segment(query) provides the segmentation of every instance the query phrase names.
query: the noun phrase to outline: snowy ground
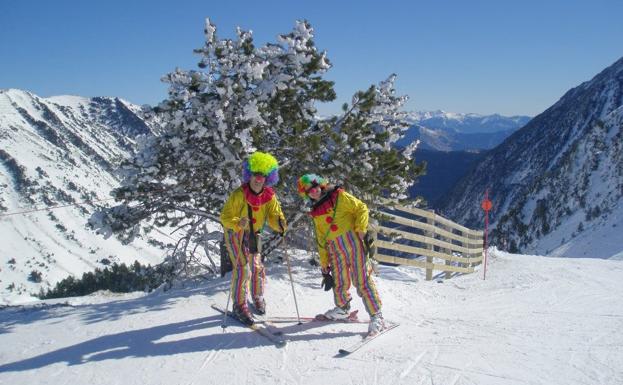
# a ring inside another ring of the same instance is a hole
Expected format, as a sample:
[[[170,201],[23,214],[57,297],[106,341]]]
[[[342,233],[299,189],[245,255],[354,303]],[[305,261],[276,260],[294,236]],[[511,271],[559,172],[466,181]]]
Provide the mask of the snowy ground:
[[[539,248],[551,256],[616,259],[623,260],[623,202],[620,202],[608,216],[598,218],[591,222],[585,224],[585,230],[579,233],[568,241],[564,242],[565,237],[577,231],[579,224],[585,221],[585,215],[577,213],[567,220],[558,228],[538,241]]]
[[[348,357],[336,358],[337,349],[357,341],[368,326],[364,324],[285,324],[283,328],[290,341],[286,348],[279,349],[254,332],[232,324],[224,331],[220,326],[223,318],[210,308],[210,303],[225,304],[227,280],[217,280],[164,293],[116,295],[103,293],[86,297],[0,310],[0,384],[318,384],[322,385],[357,384],[623,384],[623,261],[592,259],[566,259],[496,253],[491,257],[486,280],[482,280],[482,271],[440,282],[423,280],[420,270],[383,267],[378,282],[386,317],[402,325]],[[331,306],[331,297],[319,288],[319,273],[305,263],[302,254],[293,257],[296,294],[302,315],[313,315]],[[274,315],[296,315],[288,276],[284,266],[274,264],[270,269],[267,290],[268,312]],[[355,296],[355,305],[366,319],[360,299]]]

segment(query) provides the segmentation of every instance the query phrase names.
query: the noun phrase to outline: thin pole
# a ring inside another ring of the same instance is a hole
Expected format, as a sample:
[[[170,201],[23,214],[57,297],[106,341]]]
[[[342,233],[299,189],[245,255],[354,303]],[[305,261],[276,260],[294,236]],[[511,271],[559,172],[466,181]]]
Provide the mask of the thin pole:
[[[231,283],[230,281],[229,289],[227,295],[227,300],[225,310],[221,327],[223,328],[223,332],[227,326],[227,316],[228,310],[231,294]]]
[[[298,305],[294,287],[289,256],[288,255],[288,248],[285,239],[285,235],[284,238],[284,242],[283,240],[285,258],[286,258],[288,272],[292,290],[297,316],[299,326],[300,325],[302,324],[300,317]]]
[[[486,278],[487,262],[488,235],[488,217],[489,209],[485,209],[485,224],[484,245],[484,263],[483,276],[483,280],[487,279]],[[485,202],[489,201],[488,197],[489,189],[486,189],[485,196]]]
[[[223,332],[227,325],[227,315],[229,304],[231,297],[231,291],[232,289],[231,278],[227,296],[227,300],[225,310],[221,327],[223,328]],[[241,238],[239,243],[238,244],[238,249],[241,254],[243,251],[242,244],[243,246],[243,239]],[[231,236],[235,236],[233,231],[232,230],[229,237],[231,240]],[[230,231],[228,229],[224,228],[223,229],[224,232]],[[229,251],[228,249],[228,257],[230,256]],[[238,258],[240,257],[238,254]]]

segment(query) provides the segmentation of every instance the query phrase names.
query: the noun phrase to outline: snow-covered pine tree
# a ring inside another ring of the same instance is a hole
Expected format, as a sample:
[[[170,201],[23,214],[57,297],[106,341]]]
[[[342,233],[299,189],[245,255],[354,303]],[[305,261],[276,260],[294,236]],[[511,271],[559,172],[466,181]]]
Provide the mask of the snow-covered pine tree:
[[[394,86],[396,75],[391,75],[388,79],[363,91],[358,92],[353,96],[351,105],[344,104],[342,115],[323,122],[330,140],[326,140],[321,158],[317,161],[324,166],[322,174],[331,180],[340,183],[371,206],[377,207],[408,200],[408,189],[424,171],[424,164],[415,164],[413,157],[419,141],[414,142],[401,150],[393,145],[402,135],[409,125],[406,121],[406,113],[399,110],[407,100],[407,96],[396,96]]]
[[[422,171],[411,159],[415,146],[400,151],[391,146],[406,126],[403,115],[398,111],[406,98],[394,96],[393,84],[395,76],[354,96],[352,106],[345,106],[342,115],[323,121],[317,119],[315,103],[334,100],[333,83],[321,77],[331,67],[325,53],[316,50],[311,26],[305,21],[297,22],[292,32],[279,36],[278,42],[258,47],[254,45],[251,32],[237,29],[237,39],[218,39],[215,25],[206,19],[205,46],[194,51],[201,56],[198,70],[176,70],[162,79],[169,84],[169,98],[151,111],[162,124],[157,134],[140,137],[137,154],[122,166],[122,185],[111,193],[120,204],[99,211],[91,217],[91,225],[106,236],[114,235],[129,243],[142,229],[148,231],[154,227],[178,228],[179,241],[167,259],[175,276],[182,271],[193,272],[198,265],[197,249],[203,249],[208,256],[217,254],[207,242],[214,234],[207,234],[205,224],[206,219],[217,220],[227,194],[240,185],[241,163],[251,152],[258,150],[273,153],[280,162],[279,196],[288,218],[301,207],[295,191],[297,177],[308,171],[321,173],[333,180],[344,183],[349,189],[369,203],[379,203],[384,199],[395,201],[406,198],[407,188]],[[210,258],[211,266],[201,266],[216,272],[216,267]]]
[[[91,225],[106,236],[114,234],[128,243],[143,229],[150,230],[153,226],[183,229],[182,235],[170,259],[182,269],[187,269],[199,245],[206,247],[205,220],[209,218],[216,220],[228,193],[239,185],[242,161],[256,149],[274,153],[284,165],[287,175],[288,157],[305,137],[304,131],[311,125],[316,111],[313,102],[334,100],[333,83],[322,79],[322,75],[330,66],[325,54],[317,50],[313,41],[313,30],[307,21],[298,22],[291,33],[280,36],[278,43],[270,43],[258,48],[254,45],[251,32],[237,29],[237,39],[218,39],[215,25],[206,19],[204,47],[194,51],[200,55],[199,70],[176,70],[162,79],[169,84],[169,97],[152,111],[164,124],[159,134],[140,138],[137,154],[122,166],[122,185],[111,193],[120,204],[98,211],[91,219]]]
[[[272,135],[256,129],[253,133],[255,147],[272,153],[280,162],[280,182],[278,186],[282,206],[290,219],[293,212],[299,210],[300,202],[297,198],[296,183],[300,170],[316,166],[323,133],[318,125],[316,103],[335,100],[334,83],[323,79],[322,75],[331,67],[324,51],[321,55],[314,51],[313,30],[307,22],[297,23],[295,31],[279,36],[280,41],[287,46],[287,53],[282,57],[282,62],[291,70],[286,87],[280,87],[267,105],[266,122],[273,128]],[[301,63],[301,52],[312,50],[313,54],[306,53]]]

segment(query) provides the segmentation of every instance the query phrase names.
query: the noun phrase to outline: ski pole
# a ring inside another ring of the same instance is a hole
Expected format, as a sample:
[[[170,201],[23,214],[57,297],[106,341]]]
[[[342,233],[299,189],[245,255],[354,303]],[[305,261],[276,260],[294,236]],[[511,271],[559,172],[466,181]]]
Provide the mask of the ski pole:
[[[284,248],[284,252],[287,264],[287,267],[290,281],[294,299],[297,316],[298,321],[298,325],[302,325],[300,318],[299,310],[295,292],[292,275],[290,262],[288,254],[288,249],[287,244],[285,240],[285,234],[284,237],[284,243],[283,241]]]
[[[230,283],[227,296],[227,300],[224,314],[223,318],[223,322],[221,326],[224,332],[224,330],[227,326],[227,316],[229,304],[231,296],[232,285],[230,281]],[[238,249],[241,253],[242,251],[242,245],[243,243],[242,238],[238,244]],[[230,235],[229,233],[230,237],[234,236],[233,231]],[[228,230],[224,228],[224,231],[228,231]],[[229,255],[229,250],[228,253]]]
[[[224,314],[223,318],[223,322],[221,326],[223,328],[223,332],[227,326],[227,316],[228,310],[231,294],[231,284],[230,282],[229,289],[227,295],[227,300]]]

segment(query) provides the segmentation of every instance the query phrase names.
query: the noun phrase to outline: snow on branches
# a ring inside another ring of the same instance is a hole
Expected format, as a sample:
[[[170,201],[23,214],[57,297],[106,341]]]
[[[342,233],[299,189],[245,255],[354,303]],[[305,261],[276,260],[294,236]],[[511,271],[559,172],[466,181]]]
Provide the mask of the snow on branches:
[[[361,196],[368,204],[379,205],[383,202],[398,202],[408,198],[407,189],[423,171],[423,166],[413,163],[413,154],[418,144],[417,141],[403,149],[396,148],[394,144],[404,133],[408,126],[405,112],[399,111],[408,98],[404,96],[395,96],[394,84],[397,76],[393,74],[379,85],[369,87],[367,91],[360,91],[353,96],[351,105],[343,105],[343,115],[329,119],[326,123],[331,138],[324,148],[324,175],[344,184],[348,189]]]
[[[136,155],[122,165],[122,185],[112,192],[119,205],[94,214],[91,224],[105,235],[115,234],[128,243],[143,229],[157,227],[178,228],[181,238],[171,256],[171,260],[179,261],[194,253],[204,236],[206,219],[216,220],[228,194],[240,184],[242,161],[255,150],[272,153],[281,163],[279,196],[286,213],[291,214],[300,207],[294,184],[299,175],[310,171],[325,175],[337,182],[343,181],[347,187],[372,203],[382,198],[404,198],[408,187],[419,173],[413,164],[409,152],[395,149],[392,145],[406,127],[404,116],[399,110],[407,98],[394,96],[394,76],[355,95],[351,106],[345,106],[343,114],[324,121],[317,118],[316,103],[335,100],[334,83],[322,78],[331,65],[324,52],[318,51],[314,43],[314,31],[307,21],[298,21],[290,33],[279,36],[277,42],[258,47],[254,44],[252,32],[237,28],[235,39],[219,39],[216,26],[208,18],[205,25],[205,45],[193,51],[200,56],[197,70],[176,69],[161,79],[169,85],[168,98],[150,112],[161,125],[158,133],[140,138]]]

